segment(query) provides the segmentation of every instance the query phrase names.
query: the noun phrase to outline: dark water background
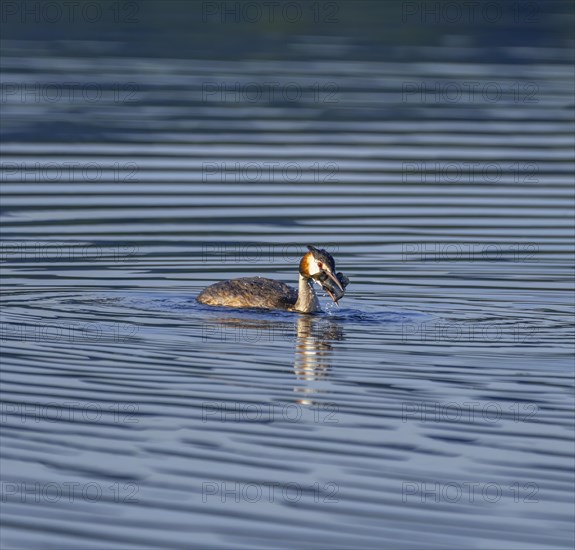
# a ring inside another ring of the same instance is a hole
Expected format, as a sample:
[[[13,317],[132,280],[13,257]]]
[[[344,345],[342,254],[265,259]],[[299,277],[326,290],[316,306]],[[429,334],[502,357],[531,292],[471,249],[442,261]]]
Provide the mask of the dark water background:
[[[298,2],[270,17],[263,4],[210,2],[103,2],[80,2],[74,16],[13,1],[2,7],[2,352],[1,468],[2,548],[442,548],[537,549],[573,547],[573,35],[573,6],[567,2],[493,2],[501,11],[455,10],[450,2]],[[328,248],[352,283],[338,309],[323,295],[324,315],[220,310],[198,305],[193,299],[204,286],[224,278],[260,274],[296,284],[298,260],[308,243]]]

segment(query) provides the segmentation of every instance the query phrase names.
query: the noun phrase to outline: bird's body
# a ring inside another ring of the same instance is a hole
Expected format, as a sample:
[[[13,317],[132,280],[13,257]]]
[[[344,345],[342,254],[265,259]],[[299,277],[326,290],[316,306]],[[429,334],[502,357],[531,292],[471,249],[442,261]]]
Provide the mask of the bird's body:
[[[316,313],[322,311],[313,286],[314,281],[321,285],[336,302],[342,296],[348,280],[340,274],[335,276],[335,263],[332,257],[325,251],[308,246],[309,250],[300,261],[298,291],[282,282],[262,277],[250,277],[227,280],[216,283],[204,289],[197,297],[198,302],[206,305],[241,308],[254,308],[275,309],[305,313]],[[337,286],[339,297],[335,297],[333,292],[336,287],[328,286],[327,281],[333,281]]]
[[[218,282],[204,289],[197,298],[199,302],[209,305],[244,308],[248,307],[272,309],[290,310],[296,303],[298,294],[295,289],[279,281],[258,277],[247,277]]]

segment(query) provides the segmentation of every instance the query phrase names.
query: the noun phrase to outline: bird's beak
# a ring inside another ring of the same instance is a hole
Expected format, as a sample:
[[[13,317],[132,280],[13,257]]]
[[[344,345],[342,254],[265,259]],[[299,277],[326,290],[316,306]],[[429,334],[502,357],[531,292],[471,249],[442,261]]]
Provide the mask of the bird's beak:
[[[326,286],[325,287],[324,285],[323,290],[327,292],[330,297],[333,301],[339,308],[338,299],[332,291]]]
[[[330,271],[324,270],[324,272],[337,286],[343,293],[344,291],[344,289],[337,277]],[[332,298],[333,300],[333,295]]]

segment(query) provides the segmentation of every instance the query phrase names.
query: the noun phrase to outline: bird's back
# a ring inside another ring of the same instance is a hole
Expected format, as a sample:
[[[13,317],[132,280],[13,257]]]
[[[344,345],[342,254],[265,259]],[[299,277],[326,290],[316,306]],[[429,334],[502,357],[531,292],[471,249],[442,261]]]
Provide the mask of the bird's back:
[[[197,297],[198,302],[213,306],[236,307],[246,307],[289,310],[297,302],[297,291],[291,287],[279,281],[257,277],[248,277],[222,281],[205,288]]]

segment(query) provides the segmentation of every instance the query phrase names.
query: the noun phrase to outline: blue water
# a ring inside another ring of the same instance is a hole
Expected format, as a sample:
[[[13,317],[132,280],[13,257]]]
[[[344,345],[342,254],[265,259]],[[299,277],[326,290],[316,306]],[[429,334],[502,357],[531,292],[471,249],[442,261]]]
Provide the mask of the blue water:
[[[2,548],[427,548],[543,549],[573,547],[573,103],[572,51],[563,38],[559,3],[531,32],[529,45],[511,43],[526,30],[518,24],[505,47],[501,27],[486,28],[493,51],[477,42],[482,30],[397,25],[387,18],[381,40],[376,27],[357,38],[353,24],[315,35],[310,31],[278,43],[260,30],[236,48],[243,28],[229,27],[227,41],[202,50],[208,36],[184,18],[174,23],[173,44],[154,41],[152,17],[141,41],[96,39],[86,24],[84,40],[56,41],[26,34],[3,41],[4,84],[93,83],[108,91],[97,101],[30,101],[11,94],[2,103],[2,419]],[[201,288],[225,278],[260,275],[297,285],[297,264],[308,243],[328,249],[351,282],[338,308],[322,293],[323,314],[211,308],[194,301]],[[298,83],[305,92],[298,101],[269,102],[201,96],[203,84],[270,81]],[[454,84],[469,81],[498,84],[506,91],[497,102],[479,96],[454,102],[401,95],[405,82]],[[133,101],[117,101],[115,85],[135,85]],[[516,98],[524,90],[537,93],[535,103]],[[336,92],[334,104],[317,92]]]

